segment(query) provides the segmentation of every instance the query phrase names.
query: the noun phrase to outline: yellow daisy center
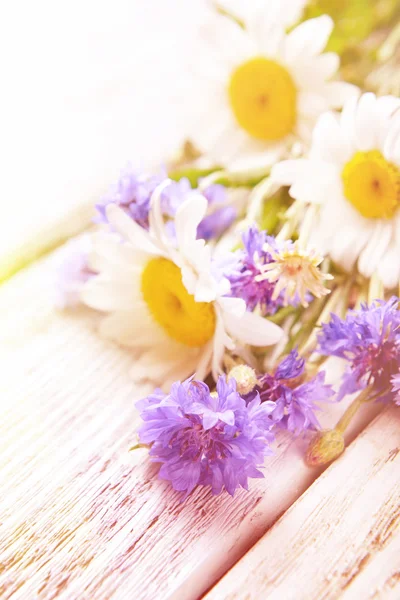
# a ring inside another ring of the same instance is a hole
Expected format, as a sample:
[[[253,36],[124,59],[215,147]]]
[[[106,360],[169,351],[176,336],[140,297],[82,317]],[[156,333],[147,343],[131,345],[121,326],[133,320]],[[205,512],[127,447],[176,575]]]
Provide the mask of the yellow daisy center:
[[[170,337],[190,347],[198,347],[203,345],[212,338],[214,334],[216,321],[214,308],[212,303],[196,302],[193,296],[188,293],[182,282],[181,270],[171,261],[164,258],[154,258],[148,262],[142,273],[141,288],[143,297],[154,319],[167,333]]]
[[[288,71],[281,65],[274,61],[263,57],[256,57],[239,66],[231,76],[228,89],[230,104],[238,124],[252,136],[258,139],[272,141],[280,140],[292,131],[296,121],[296,106],[297,92],[292,78]]]
[[[342,173],[344,188],[344,195],[365,218],[391,218],[400,204],[400,171],[395,165],[387,161],[378,150],[366,152],[357,152],[345,166]]]

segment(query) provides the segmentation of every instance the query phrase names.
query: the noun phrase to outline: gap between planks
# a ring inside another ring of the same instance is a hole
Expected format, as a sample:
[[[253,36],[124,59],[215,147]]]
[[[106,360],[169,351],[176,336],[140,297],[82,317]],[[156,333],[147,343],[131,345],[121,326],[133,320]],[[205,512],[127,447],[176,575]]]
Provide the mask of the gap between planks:
[[[61,314],[52,309],[49,291],[52,255],[14,276],[0,289],[0,357],[2,365],[0,419],[0,566],[0,596],[5,599],[50,598],[89,600],[123,599],[148,600],[171,598],[193,600],[200,597],[248,550],[309,486],[321,472],[304,466],[302,440],[294,442],[286,435],[279,436],[275,456],[265,462],[265,479],[250,481],[250,492],[240,491],[233,499],[226,496],[212,497],[208,490],[199,489],[185,502],[164,482],[156,479],[156,468],[150,464],[145,449],[128,453],[138,419],[133,401],[151,388],[135,386],[128,375],[134,357],[130,354],[98,338],[91,313]],[[371,420],[377,408],[372,406],[362,413],[350,432],[351,439]],[[330,406],[323,425],[332,424],[344,409],[344,404]]]
[[[206,600],[257,600],[261,598],[271,600],[318,600],[322,598],[329,600],[396,599],[400,598],[400,478],[400,409],[391,406],[373,422],[352,444],[345,455],[332,464],[266,534],[203,599]]]

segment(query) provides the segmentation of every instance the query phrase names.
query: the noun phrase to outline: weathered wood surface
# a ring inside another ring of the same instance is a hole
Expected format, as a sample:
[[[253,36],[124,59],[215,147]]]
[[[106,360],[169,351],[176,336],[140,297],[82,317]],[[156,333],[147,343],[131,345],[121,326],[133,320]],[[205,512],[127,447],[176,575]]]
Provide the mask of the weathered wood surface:
[[[265,479],[251,482],[251,492],[239,492],[236,497],[212,497],[208,491],[198,490],[185,502],[163,482],[156,479],[156,467],[150,465],[145,449],[129,453],[137,420],[134,400],[146,392],[133,384],[127,373],[134,357],[96,337],[94,320],[87,314],[60,314],[53,310],[50,296],[51,261],[48,257],[20,273],[3,285],[0,291],[0,352],[1,368],[0,391],[0,597],[13,600],[63,598],[89,599],[130,598],[151,600],[164,598],[195,599],[206,591],[247,551],[304,491],[320,473],[304,465],[301,440],[294,442],[283,436],[279,438],[275,456],[266,462]],[[367,410],[352,430],[353,437],[372,417]],[[334,422],[344,406],[333,406],[325,421]]]
[[[345,454],[324,473],[274,526],[205,598],[206,600],[263,599],[307,600],[334,599],[400,599],[400,410],[394,407],[385,411],[355,440]]]

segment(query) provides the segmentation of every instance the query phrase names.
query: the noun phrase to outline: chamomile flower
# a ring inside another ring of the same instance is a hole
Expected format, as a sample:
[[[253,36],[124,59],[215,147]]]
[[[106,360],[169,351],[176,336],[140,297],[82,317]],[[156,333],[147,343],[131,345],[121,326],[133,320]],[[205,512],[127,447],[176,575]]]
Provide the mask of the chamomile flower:
[[[358,101],[354,99],[348,102],[340,116],[329,112],[321,116],[314,130],[312,144],[308,158],[280,162],[274,167],[272,173],[273,180],[281,184],[290,186],[290,195],[301,202],[317,205],[317,217],[309,242],[324,254],[329,254],[333,260],[346,270],[350,270],[357,264],[359,272],[367,278],[376,272],[386,288],[394,288],[400,280],[400,100],[391,96],[377,98],[373,93],[365,93]],[[316,209],[312,205],[309,210]]]
[[[339,67],[339,57],[333,53],[322,53],[332,30],[333,24],[331,18],[325,15],[302,23],[287,33],[286,29],[298,20],[304,2],[269,0],[269,2],[219,2],[234,18],[218,14],[205,30],[207,46],[201,50],[201,63],[197,69],[201,77],[201,103],[207,106],[207,128],[202,124],[192,136],[199,149],[211,155],[216,160],[230,166],[247,163],[250,169],[273,164],[296,139],[308,143],[316,118],[326,110],[342,106],[345,100],[357,90],[349,84],[331,80]]]
[[[271,300],[276,300],[282,293],[284,298],[282,302],[286,305],[294,302],[298,299],[305,308],[309,305],[308,298],[310,292],[318,298],[330,293],[329,289],[325,287],[324,280],[334,279],[332,275],[323,273],[318,267],[324,259],[314,250],[301,249],[297,242],[286,241],[278,247],[270,248],[271,262],[261,266],[262,273],[256,277],[257,282],[265,280],[275,285]]]
[[[207,200],[200,194],[192,194],[178,207],[174,220],[175,234],[173,239],[169,238],[162,215],[161,200],[162,192],[168,184],[168,179],[154,191],[151,201],[148,231],[142,228],[119,207],[113,204],[107,207],[107,217],[115,233],[99,233],[93,238],[94,251],[89,262],[98,274],[88,282],[83,291],[83,301],[93,308],[109,313],[103,320],[101,326],[102,334],[125,346],[142,349],[144,353],[136,360],[132,375],[137,379],[145,378],[166,386],[171,382],[196,372],[199,379],[203,379],[211,369],[215,378],[220,371],[225,348],[234,349],[236,343],[264,346],[276,343],[283,333],[280,328],[257,315],[247,312],[245,302],[241,299],[226,297],[230,289],[229,281],[212,262],[210,247],[202,240],[196,239],[197,229],[207,210]]]

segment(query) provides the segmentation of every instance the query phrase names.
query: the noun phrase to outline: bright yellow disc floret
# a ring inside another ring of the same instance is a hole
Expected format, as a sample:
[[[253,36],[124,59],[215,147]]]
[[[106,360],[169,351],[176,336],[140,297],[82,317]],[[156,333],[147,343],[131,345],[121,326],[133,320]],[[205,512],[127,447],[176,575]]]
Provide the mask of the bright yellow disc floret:
[[[284,67],[275,61],[262,57],[256,57],[239,66],[231,76],[228,89],[230,104],[238,124],[253,137],[261,140],[272,141],[280,140],[293,131],[296,122],[297,112],[297,92],[292,77]]]
[[[193,296],[188,293],[182,282],[181,270],[170,260],[160,257],[149,260],[142,274],[141,287],[143,297],[154,319],[166,332],[173,339],[191,347],[198,347],[203,345],[213,337],[216,323],[215,311],[212,303],[196,302]]]
[[[345,196],[359,212],[363,216],[367,218],[391,218],[396,210],[400,205],[400,170],[392,163],[387,161],[378,150],[366,152],[357,152],[345,166],[342,175]]]

